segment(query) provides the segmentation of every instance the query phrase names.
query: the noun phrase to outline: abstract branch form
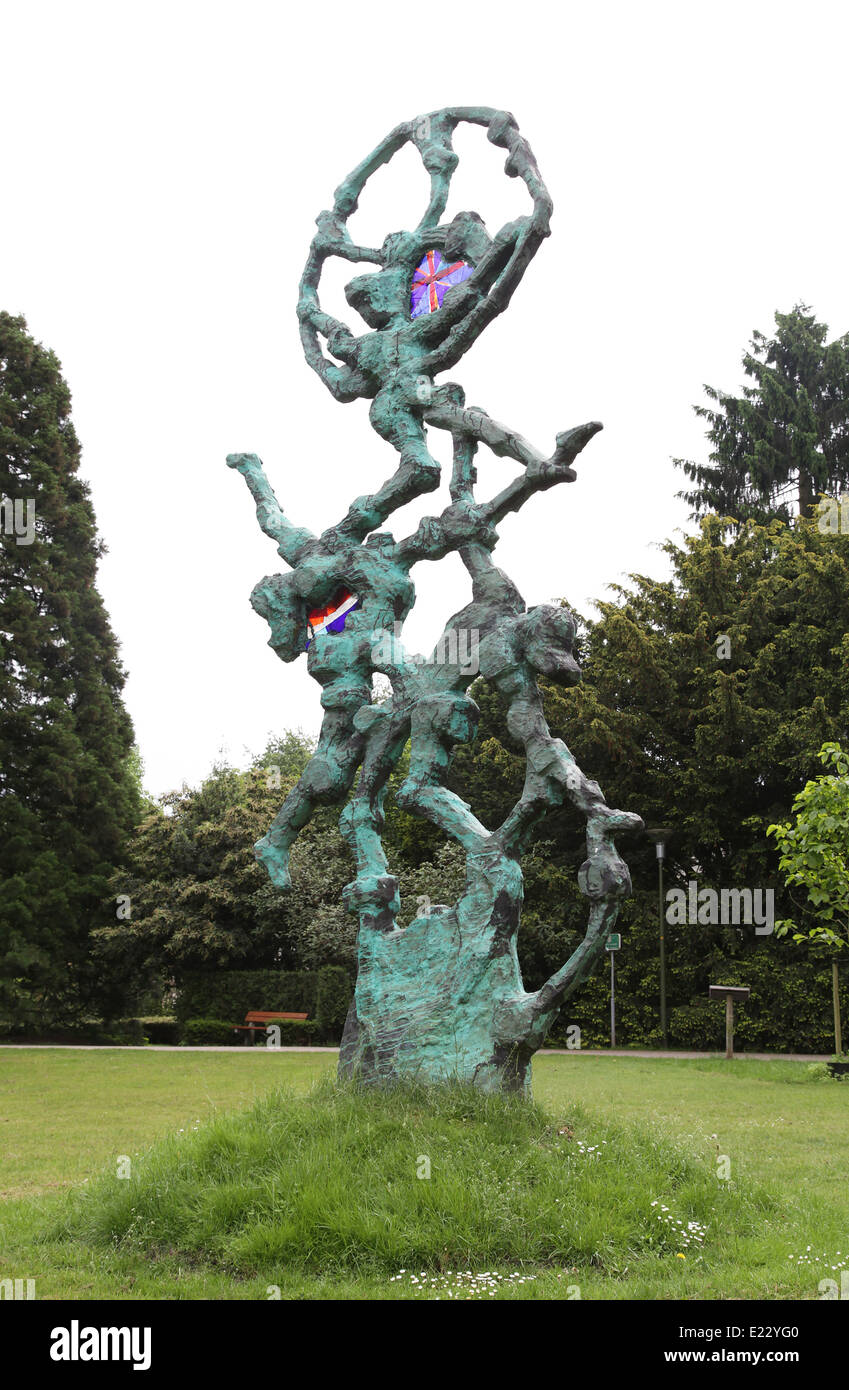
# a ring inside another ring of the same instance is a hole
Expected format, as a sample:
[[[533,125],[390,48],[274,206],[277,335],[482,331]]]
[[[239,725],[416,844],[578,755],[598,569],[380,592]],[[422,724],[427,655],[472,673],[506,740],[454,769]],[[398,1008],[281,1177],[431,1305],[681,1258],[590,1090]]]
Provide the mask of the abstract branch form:
[[[581,678],[571,650],[576,625],[567,610],[542,604],[528,610],[519,591],[492,560],[498,522],[537,492],[575,479],[573,461],[601,426],[591,422],[560,434],[550,458],[479,409],[467,408],[462,387],[433,378],[456,364],[490,321],[503,311],[549,229],[551,202],[532,155],[511,114],[482,107],[447,108],[397,127],[338,188],[332,210],[321,212],[300,286],[298,313],[305,358],[338,400],[371,399],[370,423],[398,454],[396,470],[376,494],[357,497],[339,522],[317,537],[284,517],[256,455],[230,454],[227,464],[244,474],[261,523],[290,570],[261,580],[250,601],[271,626],[270,646],[286,662],[307,651],[308,670],[322,687],[323,724],[315,754],[255,852],[277,886],[288,889],[290,847],[319,804],[345,803],[339,823],[357,865],[345,899],[359,920],[357,982],[340,1049],[340,1074],[374,1082],[412,1076],[432,1082],[455,1076],[488,1089],[530,1090],[530,1062],[562,1006],[598,961],[631,879],[614,843],[617,833],[642,827],[638,816],[607,808],[598,784],[587,779],[564,744],[548,732],[537,675],[568,685]],[[587,818],[587,855],[578,883],[590,906],[586,936],[570,958],[536,993],[524,991],[515,947],[523,894],[520,855],[544,814],[568,800]],[[509,731],[525,747],[526,775],[522,796],[501,826],[489,830],[445,783],[454,747],[474,737],[479,710],[466,692],[476,672],[467,657],[468,633],[477,633],[479,671],[507,701]],[[466,888],[455,906],[432,906],[404,929],[398,928],[399,894],[380,840],[387,780],[410,741],[409,773],[395,795],[399,806],[434,823],[466,850]],[[465,211],[442,223],[456,157],[452,134],[462,121],[485,127],[489,140],[507,151],[505,172],[524,181],[533,209],[490,237],[479,215]],[[355,245],[346,227],[368,178],[409,141],[417,148],[430,179],[430,201],[416,230],[391,233],[379,249]],[[414,602],[411,566],[458,552],[472,580],[472,601],[449,620],[434,654],[426,660],[405,650],[399,635]],[[454,445],[449,507],[400,541],[381,528],[395,510],[440,485],[440,466],[428,450],[427,426],[449,432]],[[359,336],[321,310],[317,292],[324,262],[330,255],[378,267],[349,281],[345,296],[372,330]],[[517,478],[487,503],[475,499],[475,454],[480,445],[521,465]],[[371,704],[374,673],[388,677],[392,696]]]

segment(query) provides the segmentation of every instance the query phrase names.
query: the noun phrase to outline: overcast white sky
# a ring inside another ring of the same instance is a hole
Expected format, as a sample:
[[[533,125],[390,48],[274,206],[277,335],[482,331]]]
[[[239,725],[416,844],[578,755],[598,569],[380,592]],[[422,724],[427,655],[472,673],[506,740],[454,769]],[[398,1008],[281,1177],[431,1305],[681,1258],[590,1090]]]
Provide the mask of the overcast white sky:
[[[656,544],[687,521],[671,456],[705,456],[702,427],[690,411],[705,381],[733,390],[752,328],[771,329],[773,312],[806,300],[837,336],[849,330],[846,168],[847,7],[837,3],[561,3],[467,3],[438,10],[397,4],[167,3],[4,3],[0,10],[3,125],[0,307],[26,314],[32,334],[57,351],[69,383],[100,531],[109,548],[99,580],[129,675],[126,694],[153,793],[202,778],[222,746],[237,763],[286,726],[318,731],[319,693],[304,664],[280,664],[247,600],[255,582],[279,566],[273,543],[260,534],[243,480],[224,466],[228,451],[259,452],[290,518],[318,530],[340,517],[352,496],[376,488],[395,466],[395,453],[369,429],[366,403],[338,405],[302,360],[295,314],[297,285],[316,217],[346,173],[398,122],[447,104],[480,104],[511,109],[532,146],[556,207],[551,232],[506,312],[450,374],[476,403],[550,452],[556,432],[596,417],[606,425],[579,461],[579,481],[536,498],[501,526],[498,558],[532,604],[564,595],[581,611],[627,572],[666,573]],[[527,206],[520,183],[502,176],[503,155],[472,131],[455,142],[462,159],[449,212],[474,207],[493,230]],[[377,179],[350,228],[368,243],[419,219],[427,189],[413,156]],[[419,597],[404,634],[413,650],[428,650],[467,592],[459,560],[415,569]],[[516,470],[480,450],[479,476],[496,490]],[[349,271],[332,278],[327,306],[357,324],[340,293]],[[431,494],[413,512],[440,510],[442,494]]]

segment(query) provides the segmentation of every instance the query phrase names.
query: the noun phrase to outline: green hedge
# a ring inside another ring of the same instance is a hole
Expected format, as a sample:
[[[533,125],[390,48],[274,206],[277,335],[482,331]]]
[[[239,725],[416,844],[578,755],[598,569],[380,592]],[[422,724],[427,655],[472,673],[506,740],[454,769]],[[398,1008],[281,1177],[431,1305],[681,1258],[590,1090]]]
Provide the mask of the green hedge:
[[[116,1024],[104,1024],[104,1028],[122,1041],[136,1045],[144,1045],[144,1031],[140,1018],[119,1019]]]
[[[144,1017],[140,1020],[145,1038],[150,1044],[161,1045],[174,1045],[180,1043],[181,1033],[181,1027],[177,1019],[165,1017]]]
[[[271,1020],[269,1027],[274,1026],[280,1029],[279,1045],[283,1047],[288,1046],[307,1046],[317,1041],[319,1031],[317,1022],[313,1020]],[[267,1036],[263,1031],[258,1031],[255,1038],[255,1045],[268,1046]]]
[[[10,1028],[8,1032],[9,1038],[17,1042],[32,1041],[47,1043],[89,1044],[108,1046],[123,1045],[144,1045],[144,1034],[141,1022],[138,1018],[105,1021],[91,1020],[69,1025],[45,1023],[37,1025],[22,1025]]]
[[[341,1040],[353,989],[352,983],[347,971],[340,966],[327,966],[318,971],[317,997],[315,1018],[320,1041],[330,1044]]]
[[[342,967],[327,966],[317,971],[283,972],[273,970],[198,972],[187,975],[181,979],[176,1007],[177,1018],[182,1022],[201,1019],[225,1021],[231,1025],[243,1023],[247,1012],[251,1010],[307,1013],[312,1027],[310,1040],[331,1044],[340,1041],[353,985],[348,974]]]
[[[182,1028],[182,1036],[181,1041],[183,1045],[237,1045],[244,1040],[245,1034],[235,1033],[232,1024],[218,1019],[206,1018],[195,1018],[186,1021]]]
[[[186,1021],[182,1028],[182,1044],[188,1046],[230,1045],[237,1046],[251,1043],[251,1034],[243,1029],[235,1033],[233,1023],[222,1020],[207,1018],[197,1018]],[[316,1041],[319,1026],[315,1020],[291,1020],[272,1020],[270,1025],[280,1029],[279,1046],[307,1046]],[[269,1046],[265,1026],[258,1026],[253,1037],[254,1046]]]
[[[311,1019],[315,1016],[318,987],[318,971],[298,971],[254,970],[236,971],[192,972],[180,980],[175,1014],[180,1021],[202,1018],[227,1020],[233,1024],[243,1023],[247,1012],[253,1010],[295,1012],[307,1012]]]

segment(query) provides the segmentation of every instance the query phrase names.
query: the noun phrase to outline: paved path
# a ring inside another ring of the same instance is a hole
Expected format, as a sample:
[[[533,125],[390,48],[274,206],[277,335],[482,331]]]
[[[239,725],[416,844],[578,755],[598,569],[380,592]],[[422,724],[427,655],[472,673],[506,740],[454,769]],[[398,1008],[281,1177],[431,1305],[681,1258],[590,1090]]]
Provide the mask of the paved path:
[[[338,1047],[308,1046],[282,1046],[278,1048],[267,1048],[263,1045],[250,1046],[236,1045],[147,1045],[28,1043],[0,1044],[0,1048],[12,1049],[43,1050],[51,1049],[107,1051],[108,1050],[154,1052],[166,1051],[171,1052],[225,1052],[232,1053],[277,1051],[290,1052],[338,1053]]]
[[[626,1057],[663,1060],[687,1060],[704,1059],[725,1060],[724,1051],[705,1052],[689,1051],[660,1051],[638,1050],[585,1049],[571,1052],[567,1049],[543,1049],[542,1055],[548,1054],[577,1056],[591,1056]],[[749,1060],[770,1061],[774,1060],[815,1062],[829,1060],[829,1054],[793,1054],[785,1053],[777,1054],[736,1052],[734,1060]]]
[[[337,1053],[339,1048],[315,1046],[282,1046],[278,1048],[267,1048],[261,1044],[251,1047],[188,1045],[108,1045],[86,1044],[25,1043],[11,1044],[0,1044],[0,1049],[52,1049],[104,1051],[108,1050],[154,1052],[164,1051],[175,1052],[263,1052],[272,1051],[306,1053]],[[587,1049],[576,1050],[547,1048],[535,1055],[552,1055],[572,1057],[618,1057],[663,1060],[688,1060],[705,1059],[724,1060],[724,1052],[705,1052]],[[793,1054],[739,1053],[735,1054],[735,1060],[818,1062],[830,1060],[828,1054]]]

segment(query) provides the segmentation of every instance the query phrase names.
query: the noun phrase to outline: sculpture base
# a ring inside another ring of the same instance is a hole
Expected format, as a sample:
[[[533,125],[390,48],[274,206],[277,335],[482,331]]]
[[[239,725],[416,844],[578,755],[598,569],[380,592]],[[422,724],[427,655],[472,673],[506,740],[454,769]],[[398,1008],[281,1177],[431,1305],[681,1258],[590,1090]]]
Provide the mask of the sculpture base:
[[[387,1029],[374,1032],[365,1040],[359,1027],[352,1006],[340,1051],[338,1074],[340,1079],[358,1081],[364,1084],[389,1086],[403,1080],[418,1081],[426,1084],[467,1083],[487,1092],[520,1093],[531,1099],[531,1062],[534,1050],[520,1045],[510,1048],[495,1044],[476,1054],[465,1049],[454,1051],[451,1063],[454,1038],[435,1033],[432,1048],[423,1048],[417,1039],[408,1044],[403,1024],[398,1030]]]
[[[521,891],[521,874],[514,862],[501,861],[452,908],[436,907],[404,929],[361,929],[358,978],[340,1049],[339,1077],[384,1085],[403,1079],[435,1083],[458,1080],[489,1091],[531,1093],[531,1059],[560,1008],[538,1015],[533,1008],[535,997],[524,992],[515,946]]]

